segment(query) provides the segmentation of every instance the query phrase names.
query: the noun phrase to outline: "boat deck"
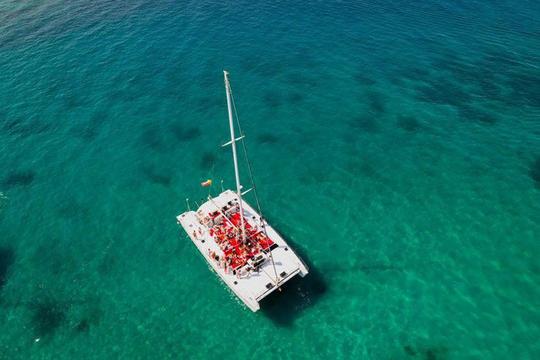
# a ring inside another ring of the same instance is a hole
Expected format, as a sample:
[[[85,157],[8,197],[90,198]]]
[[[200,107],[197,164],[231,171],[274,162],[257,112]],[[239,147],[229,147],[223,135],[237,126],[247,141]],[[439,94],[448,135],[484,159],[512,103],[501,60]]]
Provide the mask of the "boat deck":
[[[189,211],[179,215],[177,219],[212,268],[241,300],[253,311],[260,309],[258,302],[297,274],[304,276],[308,273],[306,266],[276,231],[266,222],[260,218],[259,214],[246,202],[242,201],[245,229],[245,241],[240,241],[240,216],[237,195],[230,190],[226,190],[217,197],[212,199],[201,205],[197,211]]]
[[[249,260],[255,258],[258,254],[267,252],[270,247],[275,244],[265,234],[263,230],[250,225],[247,219],[244,217],[245,236],[246,242],[241,242],[240,237],[241,220],[237,203],[232,201],[224,208],[224,211],[217,211],[207,214],[207,227],[210,235],[219,246],[223,253],[223,265],[226,271],[232,270],[233,271],[245,266]],[[217,254],[213,254],[214,259]]]

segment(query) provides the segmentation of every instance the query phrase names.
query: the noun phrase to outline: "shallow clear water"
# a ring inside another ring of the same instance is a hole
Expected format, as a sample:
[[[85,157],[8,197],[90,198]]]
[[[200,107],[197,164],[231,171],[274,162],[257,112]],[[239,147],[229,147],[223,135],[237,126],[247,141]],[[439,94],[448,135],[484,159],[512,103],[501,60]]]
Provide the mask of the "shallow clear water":
[[[535,1],[431,1],[329,2],[196,2],[135,0],[123,2],[97,0],[24,2],[0,0],[0,193],[0,359],[149,358],[240,358],[492,359],[540,357],[540,137],[540,6]],[[311,265],[311,274],[268,303],[260,313],[252,314],[218,281],[177,226],[174,217],[185,208],[185,198],[201,199],[207,194],[198,183],[209,177],[233,187],[231,154],[218,146],[227,139],[226,105],[221,70],[229,70],[265,214]]]

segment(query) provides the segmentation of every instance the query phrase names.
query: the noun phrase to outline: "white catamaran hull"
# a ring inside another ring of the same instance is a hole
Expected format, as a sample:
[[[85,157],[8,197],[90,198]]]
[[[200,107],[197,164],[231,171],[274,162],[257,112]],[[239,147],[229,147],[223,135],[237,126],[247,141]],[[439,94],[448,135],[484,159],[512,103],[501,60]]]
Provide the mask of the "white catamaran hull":
[[[242,192],[237,157],[236,142],[244,138],[237,116],[236,117],[240,137],[236,138],[233,111],[236,112],[228,77],[228,72],[224,70],[224,78],[231,140],[223,146],[231,145],[236,185],[236,193],[228,189],[215,198],[208,197],[208,201],[204,203],[195,211],[190,210],[177,216],[177,221],[183,228],[211,267],[234,293],[254,312],[260,309],[259,302],[296,275],[305,276],[308,272],[307,267],[276,231],[262,218],[250,166],[248,166],[254,195],[257,200],[258,213],[241,197],[249,191]],[[211,186],[212,182],[210,179],[201,183],[202,186]],[[244,153],[247,161],[247,152],[242,141]]]
[[[271,253],[266,253],[267,257],[265,262],[255,271],[243,272],[241,268],[234,275],[231,269],[226,269],[210,256],[212,252],[221,254],[222,251],[211,234],[210,228],[201,223],[199,214],[215,211],[232,201],[238,201],[238,195],[228,189],[218,196],[201,205],[197,211],[188,211],[177,216],[178,223],[182,226],[188,235],[210,266],[233,292],[248,308],[254,312],[260,309],[260,301],[298,274],[303,278],[308,272],[307,267],[286,242],[266,221],[262,223],[259,215],[249,204],[242,200],[244,217],[249,225],[254,228],[262,229],[264,225],[267,236],[275,244],[271,248]]]

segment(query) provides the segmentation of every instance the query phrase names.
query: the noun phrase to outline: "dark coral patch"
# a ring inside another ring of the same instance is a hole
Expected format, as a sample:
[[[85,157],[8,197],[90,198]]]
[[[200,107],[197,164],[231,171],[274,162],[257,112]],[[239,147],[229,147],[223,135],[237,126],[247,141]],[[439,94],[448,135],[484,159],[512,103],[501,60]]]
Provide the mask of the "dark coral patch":
[[[433,62],[433,66],[450,74],[456,84],[472,85],[476,90],[469,90],[469,92],[485,98],[511,105],[519,105],[540,106],[540,74],[528,64],[535,62],[505,51],[487,51],[482,59],[472,63],[467,59],[459,58],[453,54],[440,57]],[[464,100],[462,92],[453,92],[453,105]],[[444,78],[434,80],[426,79],[430,85],[435,86],[442,81],[448,83]],[[506,88],[511,91],[503,93],[502,88]],[[425,93],[423,96],[426,100],[430,97]],[[455,97],[455,95],[461,96],[461,100]],[[438,99],[446,103],[450,103],[446,100]]]
[[[0,119],[0,130],[10,135],[25,137],[36,134],[40,134],[49,131],[52,125],[35,118],[26,119],[20,118],[11,118],[7,117],[4,119]]]
[[[420,101],[443,105],[451,105],[458,106],[469,103],[472,99],[472,96],[459,85],[456,84],[451,81],[440,78],[438,79],[434,79],[428,84],[416,87],[416,96]]]
[[[85,140],[90,141],[96,138],[98,134],[98,133],[97,129],[93,127],[89,124],[87,123],[83,123],[85,124],[80,124],[74,128],[73,132],[75,136],[76,136]]]
[[[162,135],[158,129],[152,127],[148,127],[142,132],[141,137],[141,143],[156,151],[160,151],[164,149],[165,145],[162,139]]]
[[[177,140],[181,142],[185,142],[196,139],[197,138],[201,136],[201,131],[198,127],[188,126],[184,126],[179,124],[175,124],[170,127],[171,132],[175,136]]]
[[[496,69],[507,69],[513,67],[520,66],[520,59],[518,59],[516,55],[508,51],[491,49],[486,51],[485,52],[483,58],[479,62],[483,67],[492,71]]]
[[[84,333],[89,331],[90,325],[88,319],[81,319],[76,325],[74,329],[76,332],[80,333]]]
[[[200,162],[200,165],[201,169],[209,169],[214,165],[216,161],[216,157],[214,153],[210,152],[204,152],[202,155]]]
[[[270,144],[277,143],[279,140],[280,139],[276,136],[270,133],[265,133],[257,135],[257,139],[259,143],[265,143]]]
[[[443,359],[447,357],[448,349],[445,347],[429,347],[425,349],[424,350],[424,355],[426,360],[432,360]]]
[[[489,98],[495,100],[504,100],[504,96],[503,96],[501,88],[493,78],[480,77],[482,78],[476,79],[476,85],[478,89],[477,91],[478,95],[484,98]]]
[[[84,219],[88,217],[90,212],[90,207],[80,201],[74,196],[70,196],[62,200],[60,204],[57,209],[58,213],[62,218],[69,219],[76,219],[74,218]]]
[[[358,129],[365,132],[374,133],[379,131],[379,127],[378,123],[372,115],[363,115],[355,117],[349,121],[352,128]]]
[[[75,258],[71,256],[60,256],[56,255],[58,256],[51,257],[49,266],[51,273],[55,275],[59,275],[63,273],[66,274],[72,273],[79,265],[79,264]]]
[[[87,102],[87,100],[79,95],[72,91],[69,91],[62,96],[62,101],[63,99],[64,106],[68,111],[73,110],[79,107],[84,106]]]
[[[107,275],[111,273],[112,271],[116,266],[118,261],[116,257],[110,253],[107,253],[103,258],[97,267],[98,272],[102,275]]]
[[[403,349],[407,355],[412,356],[416,356],[417,352],[411,345],[407,345],[403,346]]]
[[[28,171],[14,171],[9,174],[4,179],[2,183],[7,187],[21,186],[25,186],[29,185],[34,181],[35,177],[35,172],[26,170]]]
[[[78,321],[74,327],[75,332],[80,333],[87,333],[90,329],[92,327],[99,325],[102,317],[102,311],[98,305],[98,303],[94,303],[89,305],[89,306],[84,312],[84,316]]]
[[[8,277],[9,271],[15,260],[15,253],[13,249],[8,247],[0,247],[0,289],[6,284]]]
[[[491,125],[497,122],[496,118],[490,114],[484,111],[468,105],[459,106],[458,110],[460,117],[464,120],[471,121]]]
[[[415,117],[411,116],[400,115],[397,119],[397,126],[404,130],[408,132],[415,132],[421,128],[421,124],[420,123]]]
[[[379,93],[377,92],[371,91],[366,94],[367,98],[367,102],[369,109],[373,112],[378,114],[386,112],[385,111],[385,107],[384,100],[383,96]]]
[[[282,105],[282,100],[281,95],[279,92],[275,91],[271,91],[264,94],[263,99],[266,105],[270,107],[271,108],[276,108]]]
[[[304,100],[304,96],[299,93],[293,92],[295,93],[290,93],[287,97],[287,99],[290,103],[295,104],[300,102]]]
[[[74,130],[76,135],[86,140],[92,140],[97,137],[101,130],[102,125],[106,122],[109,116],[107,112],[102,110],[97,110],[99,111],[94,112],[88,121],[82,123],[77,126]]]
[[[531,165],[530,167],[529,174],[532,180],[534,181],[537,188],[540,189],[540,155]]]
[[[170,185],[172,181],[172,177],[168,174],[153,167],[149,166],[143,166],[142,169],[143,174],[147,177],[148,180],[156,184],[166,186]]]
[[[506,84],[511,90],[510,98],[508,100],[510,103],[527,105],[536,107],[540,107],[540,72],[533,73],[530,71],[523,71],[520,73],[513,73],[508,75]]]
[[[475,79],[478,75],[478,71],[480,68],[471,64],[464,60],[454,55],[445,55],[434,60],[432,64],[434,68],[444,71],[450,74],[461,83],[465,82],[469,82]]]
[[[64,306],[62,304],[54,302],[44,302],[33,305],[32,323],[37,336],[52,336],[58,328],[66,321],[66,314]]]
[[[429,71],[423,68],[417,67],[407,67],[400,73],[402,78],[418,81],[425,81],[429,79],[430,73]]]
[[[351,164],[346,168],[350,171],[354,171],[351,173],[356,173],[356,170],[363,176],[374,178],[378,177],[378,172],[377,167],[373,162],[368,160],[363,160],[359,165],[353,164]]]
[[[437,353],[433,350],[431,349],[427,349],[425,352],[425,359],[428,360],[434,360],[438,359]]]
[[[9,134],[16,134],[23,125],[23,122],[21,118],[14,118],[16,119],[6,117],[5,115],[1,120],[1,130]]]
[[[434,360],[447,358],[446,357],[448,350],[446,347],[434,347],[416,348],[410,345],[404,345],[403,349],[406,355],[417,358],[428,360]]]

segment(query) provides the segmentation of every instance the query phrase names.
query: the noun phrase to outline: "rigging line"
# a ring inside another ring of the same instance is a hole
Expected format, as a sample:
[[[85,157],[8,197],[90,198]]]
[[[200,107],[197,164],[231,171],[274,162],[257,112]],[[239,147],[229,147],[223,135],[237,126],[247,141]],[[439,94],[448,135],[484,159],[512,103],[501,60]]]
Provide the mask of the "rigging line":
[[[264,217],[261,208],[252,171],[251,163],[247,154],[247,148],[243,139],[241,142],[248,169],[248,172],[253,190],[255,198],[258,211],[260,216],[260,220],[261,226],[266,237],[270,239],[267,233]],[[234,96],[231,87],[229,83],[229,91],[231,98],[235,116],[237,126],[241,137],[245,135],[244,134],[240,125],[239,118],[234,99]],[[279,286],[279,279],[275,265],[273,257],[272,251],[269,247],[270,260],[271,258],[272,266],[274,271],[276,286]]]
[[[247,155],[247,149],[244,141],[241,142],[245,159],[247,164],[249,177],[250,177],[251,184],[254,191],[255,201],[256,199],[257,208],[262,218],[263,216],[256,188],[252,171],[252,166],[248,156]],[[229,87],[233,107],[237,126],[239,130],[240,138],[245,136],[243,132],[240,124],[237,110],[235,104],[233,93],[231,88]]]

